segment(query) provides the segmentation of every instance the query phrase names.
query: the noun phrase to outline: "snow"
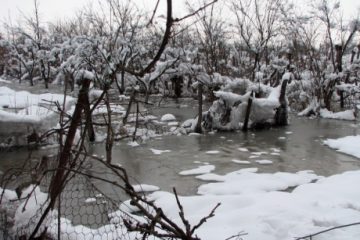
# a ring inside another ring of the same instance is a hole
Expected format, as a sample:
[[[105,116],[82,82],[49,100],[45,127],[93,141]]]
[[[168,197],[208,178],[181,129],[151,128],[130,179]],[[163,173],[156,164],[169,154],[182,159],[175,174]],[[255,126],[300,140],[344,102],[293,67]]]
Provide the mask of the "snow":
[[[85,203],[92,203],[96,202],[96,198],[87,198],[85,201]]]
[[[91,102],[97,99],[102,95],[103,91],[104,90],[96,89],[92,88],[92,90],[91,88],[88,94],[90,102]]]
[[[191,133],[187,136],[201,136],[201,134],[199,133]]]
[[[186,176],[187,175],[197,175],[209,173],[214,170],[215,170],[215,166],[213,165],[203,165],[205,166],[200,166],[194,169],[181,171],[179,174],[182,175]]]
[[[336,119],[343,120],[347,120],[351,121],[356,120],[356,118],[353,110],[348,110],[340,112],[336,112],[336,113],[329,111],[326,109],[320,109],[320,116],[323,118]]]
[[[282,80],[286,80],[290,81],[290,80],[294,79],[293,73],[289,72],[288,72],[284,73],[284,75],[282,76]]]
[[[207,195],[217,195],[238,194],[242,194],[256,192],[266,192],[283,190],[302,184],[307,183],[319,178],[319,177],[312,173],[308,171],[304,171],[293,174],[290,173],[280,172],[274,174],[262,173],[257,173],[257,168],[250,168],[246,169],[242,169],[222,176],[225,180],[220,183],[210,183],[200,186],[198,190],[198,194]]]
[[[360,192],[353,184],[360,181],[360,171],[352,171],[327,177],[321,177],[308,170],[295,173],[278,172],[274,173],[257,173],[257,168],[247,168],[223,175],[208,173],[195,177],[199,180],[213,182],[201,185],[198,190],[200,195],[192,196],[178,196],[184,210],[185,216],[191,225],[197,224],[199,220],[208,215],[217,204],[222,204],[215,210],[215,216],[207,220],[195,233],[200,239],[213,240],[224,239],[235,235],[241,232],[246,234],[244,239],[249,240],[265,239],[270,240],[290,240],[340,225],[358,222],[360,218],[359,206]],[[81,238],[77,234],[73,234],[73,238],[66,239],[85,239],[85,236],[105,236],[110,239],[116,239],[124,232],[119,226],[123,214],[128,215],[142,222],[143,218],[135,213],[139,210],[127,200],[120,205],[119,210],[109,214],[110,221],[107,225],[92,229],[81,225],[73,226],[70,220],[61,218],[61,237],[70,237],[69,233],[81,233]],[[165,215],[181,227],[183,222],[179,216],[179,210],[173,194],[161,191],[155,186],[142,184],[134,186],[135,190],[143,190],[156,191],[147,196],[149,201],[153,201],[156,206],[160,206]],[[28,206],[26,210],[22,213],[23,202],[16,211],[16,224],[13,230],[20,229],[21,224],[28,223],[30,213],[37,212],[39,204],[44,202],[47,196],[36,188],[36,200],[31,196]],[[340,230],[321,235],[317,239],[326,239],[339,240],[360,238],[360,230],[358,226]],[[57,236],[57,219],[54,212],[46,221],[50,235]],[[23,196],[30,194],[32,187],[23,192]],[[8,192],[9,197],[15,197],[13,192]],[[91,202],[97,199],[88,198],[86,202]]]
[[[11,82],[12,81],[5,80],[0,78],[0,82],[10,84]]]
[[[7,138],[8,137],[14,137],[17,145],[23,145],[27,144],[26,135],[33,133],[34,130],[39,134],[48,130],[56,126],[59,120],[59,116],[57,112],[57,108],[53,102],[58,102],[62,107],[64,100],[64,95],[58,94],[52,94],[48,93],[44,94],[34,94],[24,91],[17,92],[7,87],[0,87],[0,136]],[[66,112],[75,101],[73,97],[66,96],[65,108]]]
[[[42,214],[41,214],[45,209],[47,204],[48,196],[46,193],[41,192],[38,186],[31,185],[23,191],[20,198],[28,198],[28,200],[21,203],[18,207],[15,213],[13,232],[18,232],[15,230],[21,231],[25,231],[25,233],[29,233],[33,230],[36,225]],[[45,220],[44,223],[38,232],[40,234],[44,229],[47,223],[48,225],[54,217],[55,212],[52,214],[50,213]]]
[[[161,155],[163,153],[168,153],[172,151],[170,150],[162,150],[151,148],[150,150],[156,155]]]
[[[270,148],[272,151],[277,153],[281,152],[281,150],[277,148]]]
[[[246,161],[234,159],[231,161],[238,164],[241,164],[248,165],[252,163],[250,161]]]
[[[210,181],[224,181],[220,183],[213,183],[200,186],[199,191],[204,195],[180,197],[180,201],[184,209],[185,215],[192,225],[196,223],[203,217],[207,216],[217,203],[221,203],[220,207],[215,211],[215,216],[207,221],[196,233],[201,239],[213,240],[223,239],[243,232],[247,234],[243,239],[252,240],[264,239],[275,240],[290,240],[343,224],[358,222],[360,217],[359,206],[360,192],[352,184],[360,181],[360,171],[347,172],[329,177],[322,178],[310,172],[263,174],[254,172],[254,168],[221,176],[212,174],[199,176]],[[165,192],[157,192],[150,195],[150,199],[155,201],[156,206],[161,206],[166,215],[181,224],[173,194]],[[360,230],[358,226],[331,232],[315,239],[360,239]],[[293,191],[282,191],[294,187]],[[319,180],[313,184],[313,180]]]
[[[259,163],[257,164],[265,165],[269,165],[273,163],[273,161],[269,160],[256,160],[255,162]]]
[[[124,113],[126,112],[125,108],[119,105],[115,105],[111,104],[110,107],[112,113],[126,114]],[[100,105],[94,110],[92,114],[94,115],[107,114],[108,112],[107,107],[104,105]],[[91,109],[93,106],[94,105],[91,105]]]
[[[315,100],[312,100],[309,104],[304,110],[299,113],[298,112],[298,116],[308,116],[312,114],[316,114],[317,113],[319,108],[320,108],[320,106],[319,102],[314,99]]]
[[[15,200],[18,198],[16,192],[12,190],[4,189],[0,188],[0,203],[3,204],[3,206],[10,201]],[[1,206],[0,208],[1,210]]]
[[[337,151],[344,153],[360,158],[360,135],[355,135],[357,136],[349,136],[337,139],[328,139],[324,141],[324,144],[329,146],[330,148],[337,149]]]
[[[42,94],[32,94],[26,91],[15,91],[7,87],[0,87],[0,108],[13,108],[20,109],[28,107],[34,105],[38,105],[40,104],[47,105],[51,104],[48,102],[59,102],[61,106],[64,99],[64,95],[60,94],[52,94],[48,93]],[[66,103],[75,100],[71,97],[67,96]]]
[[[269,153],[264,151],[262,152],[253,152],[250,154],[260,156],[266,154],[267,154]]]
[[[173,121],[174,122],[170,122],[169,121],[168,126],[178,126],[179,124],[179,122]]]
[[[133,185],[132,187],[133,187],[135,192],[152,192],[160,190],[161,189],[157,186],[145,184],[141,184],[137,185]]]
[[[79,70],[78,72],[77,70],[75,77],[76,81],[80,81],[84,79],[92,80],[92,82],[96,78],[94,73],[87,70]]]
[[[174,115],[167,113],[169,114],[166,114],[161,117],[161,121],[166,122],[164,121],[168,122],[172,122],[176,121],[176,117]]]
[[[231,92],[219,91],[214,92],[215,96],[219,98],[218,100],[214,101],[212,105],[208,111],[204,120],[206,126],[211,129],[226,130],[238,130],[242,128],[246,116],[246,112],[249,98],[252,97],[252,105],[249,120],[250,124],[249,127],[253,126],[259,123],[262,124],[266,123],[270,124],[274,124],[275,110],[280,104],[278,99],[280,94],[280,87],[272,88],[268,86],[261,86],[268,96],[263,98],[256,98],[251,96],[252,90],[256,92],[259,88],[259,86],[254,84],[249,86],[246,94],[240,95]],[[223,118],[225,113],[228,116],[225,122]]]
[[[132,147],[137,147],[141,145],[137,142],[135,141],[134,141],[130,141],[126,144]]]
[[[244,152],[248,152],[250,151],[246,148],[238,148],[239,151]]]
[[[213,155],[219,154],[221,152],[217,150],[209,150],[211,151],[207,151],[206,154]]]

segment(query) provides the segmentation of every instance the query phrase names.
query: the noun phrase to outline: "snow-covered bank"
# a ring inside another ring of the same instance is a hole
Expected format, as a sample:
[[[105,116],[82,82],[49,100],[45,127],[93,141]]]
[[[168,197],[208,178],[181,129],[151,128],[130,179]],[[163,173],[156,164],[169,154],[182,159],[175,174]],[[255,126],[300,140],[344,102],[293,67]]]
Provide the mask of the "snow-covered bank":
[[[347,120],[351,121],[356,120],[355,114],[353,110],[348,110],[340,112],[336,112],[336,113],[329,111],[326,109],[320,109],[320,117],[324,118],[333,119],[343,120]]]
[[[360,158],[360,136],[358,135],[356,136],[349,136],[337,139],[328,139],[324,141],[324,144],[329,146],[330,148],[337,149],[337,151],[344,153]]]
[[[61,106],[65,105],[65,110],[68,110],[75,101],[75,99],[68,96],[64,100],[64,95],[58,94],[52,94],[48,93],[44,94],[34,94],[24,91],[20,91],[18,92],[6,87],[0,87],[0,142],[9,144],[10,145],[24,145],[27,143],[26,136],[33,133],[34,131],[39,134],[48,130],[55,126],[59,122],[57,109],[55,102],[59,103]]]
[[[199,229],[194,233],[202,239],[211,240],[225,239],[239,233],[246,233],[243,240],[289,240],[340,225],[358,222],[360,218],[360,190],[353,187],[353,183],[360,181],[360,171],[352,171],[328,177],[320,177],[309,171],[304,171],[296,173],[277,173],[273,174],[257,173],[257,169],[252,168],[239,170],[225,175],[207,174],[196,177],[205,181],[215,181],[219,183],[210,183],[200,186],[199,191],[202,195],[195,196],[179,197],[184,209],[185,215],[191,224],[196,224],[199,220],[208,215],[217,203],[222,203],[213,216]],[[128,215],[143,222],[142,217],[134,213],[138,210],[127,201],[121,205],[119,210],[109,214],[110,223],[97,229],[93,229],[79,225],[75,226],[67,219],[61,218],[61,236],[67,239],[79,239],[84,236],[91,236],[91,239],[116,239],[126,233],[120,216]],[[168,217],[182,226],[182,222],[174,195],[168,192],[158,191],[151,194],[148,198],[161,208]],[[360,239],[360,226],[353,226],[321,235],[316,239],[328,239],[330,235],[332,240]],[[16,211],[15,220],[26,215],[26,219],[39,208],[39,203],[34,204],[34,200],[31,195],[25,213],[20,211],[25,206],[21,203]],[[55,212],[47,218],[46,224],[50,235],[57,236],[57,218]],[[8,203],[8,199],[16,199],[16,194],[11,191],[6,191],[2,203]],[[17,232],[17,228],[23,226],[23,221],[15,221],[15,227],[10,231]],[[151,192],[159,189],[152,186]],[[140,185],[146,189],[149,185]],[[45,195],[38,191],[41,196]]]
[[[319,177],[309,172],[302,172],[294,174],[288,173],[262,174],[242,170],[221,177],[214,175],[207,180],[222,180],[222,183],[212,183],[203,185],[199,188],[204,196],[181,197],[180,200],[184,207],[186,216],[192,224],[196,223],[201,217],[206,216],[217,203],[221,203],[214,216],[196,232],[201,239],[212,240],[224,239],[242,232],[248,233],[242,238],[248,240],[289,240],[343,224],[358,222],[360,218],[359,204],[360,190],[352,187],[354,182],[360,181],[360,171],[349,172],[325,178],[321,178],[315,183],[310,182]],[[173,195],[166,192],[157,192],[150,195],[156,204],[161,207],[169,217],[181,222]],[[356,226],[324,234],[316,239],[328,239],[330,235],[332,240],[360,239],[360,227]],[[300,185],[292,191],[281,191],[295,185]]]

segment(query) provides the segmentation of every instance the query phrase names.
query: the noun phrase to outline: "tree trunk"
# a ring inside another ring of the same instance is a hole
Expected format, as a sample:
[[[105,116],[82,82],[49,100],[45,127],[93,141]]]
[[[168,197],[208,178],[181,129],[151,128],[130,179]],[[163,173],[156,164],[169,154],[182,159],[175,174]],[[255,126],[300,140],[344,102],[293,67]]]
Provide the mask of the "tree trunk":
[[[107,163],[111,163],[112,161],[112,151],[114,139],[113,129],[112,126],[111,111],[109,97],[108,92],[106,92],[106,97],[105,101],[107,109],[107,118],[108,116],[107,125],[107,130],[106,147],[105,145],[106,153],[106,159]]]
[[[335,45],[336,54],[336,58],[337,70],[339,73],[342,72],[342,46],[340,45]],[[340,97],[340,106],[342,110],[344,107],[344,93],[341,89],[338,93]],[[340,83],[341,82],[337,83],[340,84]]]
[[[256,69],[260,59],[259,60],[260,56],[259,53],[256,53],[255,56],[255,60],[252,73],[252,82],[254,82],[256,73]]]
[[[279,99],[280,105],[276,110],[275,117],[275,125],[278,126],[286,126],[288,123],[288,114],[287,110],[286,93],[286,89],[288,81],[289,80],[285,80],[282,82],[280,95]]]
[[[125,72],[123,69],[121,72],[121,92],[120,92],[122,95],[125,91]]]
[[[202,125],[201,127],[202,121],[202,108],[203,102],[202,98],[203,92],[203,84],[201,83],[199,83],[198,88],[198,119],[197,124],[194,131],[197,133],[202,133]]]
[[[81,115],[87,99],[89,90],[90,80],[84,78],[82,82],[82,87],[79,93],[78,99],[72,118],[69,129],[62,152],[60,153],[59,162],[56,173],[52,179],[49,189],[51,203],[51,208],[53,208],[57,197],[63,189],[66,178],[66,173],[69,172],[64,169],[71,166],[68,166],[71,156],[71,149],[73,145],[74,140],[78,125],[81,123]]]
[[[246,113],[242,129],[243,131],[247,131],[248,129],[248,124],[250,116],[251,110],[253,99],[252,100],[253,95],[253,91],[252,91],[248,100],[247,109],[246,108]]]
[[[89,140],[90,142],[94,142],[96,137],[95,134],[92,118],[91,112],[90,109],[90,104],[89,97],[88,94],[86,98],[84,98],[85,103],[84,110],[86,118],[87,129],[88,133]]]
[[[134,102],[136,93],[135,89],[134,88],[131,94],[127,110],[125,115],[123,119],[123,125],[126,125],[128,117],[131,111],[132,103]]]
[[[342,72],[342,46],[340,45],[335,45],[336,55],[336,68],[338,72]]]
[[[351,63],[352,65],[355,57],[356,52],[354,51],[352,51],[351,56],[350,64]]]

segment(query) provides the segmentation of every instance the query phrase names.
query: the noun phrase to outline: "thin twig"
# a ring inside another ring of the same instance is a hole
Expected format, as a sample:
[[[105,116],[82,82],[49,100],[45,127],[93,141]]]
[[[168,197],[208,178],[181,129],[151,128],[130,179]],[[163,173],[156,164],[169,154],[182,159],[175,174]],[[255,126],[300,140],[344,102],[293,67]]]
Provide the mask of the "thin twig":
[[[309,238],[311,239],[313,237],[324,233],[338,229],[349,227],[357,225],[360,225],[360,222],[354,222],[356,223],[347,224],[334,227],[328,229],[312,234],[302,237],[298,238],[295,239],[297,240],[301,240]]]

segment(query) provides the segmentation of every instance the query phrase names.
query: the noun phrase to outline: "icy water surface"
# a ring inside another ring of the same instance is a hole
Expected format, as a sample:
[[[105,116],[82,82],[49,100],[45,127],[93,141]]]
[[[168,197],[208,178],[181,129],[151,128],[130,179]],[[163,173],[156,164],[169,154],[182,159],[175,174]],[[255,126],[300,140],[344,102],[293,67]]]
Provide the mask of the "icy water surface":
[[[258,168],[260,172],[275,172],[279,171],[294,172],[305,170],[313,170],[316,174],[326,176],[350,170],[360,169],[360,160],[335,151],[322,144],[323,140],[327,139],[359,134],[359,125],[352,122],[332,120],[299,118],[291,115],[291,122],[289,126],[282,128],[276,128],[258,131],[240,132],[221,132],[196,136],[165,136],[155,139],[149,140],[137,147],[130,147],[127,141],[123,141],[113,146],[113,164],[120,164],[126,168],[134,183],[144,183],[158,186],[163,190],[170,191],[174,186],[181,195],[191,195],[197,193],[197,188],[202,182],[191,176],[181,176],[179,172],[192,169],[206,165],[215,165],[213,173],[224,174],[244,168]],[[196,110],[196,101],[188,100],[186,101],[168,103],[166,107],[158,108],[152,111],[154,115],[160,116],[166,113],[173,113],[180,122],[195,116]],[[0,171],[4,172],[11,167],[18,166],[28,157],[28,152],[24,149],[11,152],[0,152]],[[95,144],[90,146],[89,153],[104,156],[104,144]],[[40,150],[33,153],[32,160],[43,154],[54,154],[55,150]],[[159,155],[155,154],[151,149],[160,150],[170,150]],[[94,164],[94,168],[98,168],[98,164]]]
[[[113,163],[122,165],[127,171],[133,184],[146,184],[155,185],[166,191],[171,191],[174,186],[180,195],[193,195],[197,193],[197,187],[203,183],[192,175],[179,175],[183,171],[209,165],[216,167],[212,172],[218,174],[223,174],[246,168],[258,168],[260,172],[271,173],[280,171],[289,172],[295,172],[305,170],[313,170],[316,174],[327,176],[350,170],[360,170],[360,160],[355,158],[335,151],[322,144],[323,140],[327,139],[359,134],[359,124],[352,122],[332,120],[299,118],[293,115],[289,126],[258,131],[240,132],[222,132],[193,136],[166,136],[149,140],[137,147],[130,147],[127,140],[115,144],[113,150]],[[62,195],[62,215],[71,220],[73,224],[81,224],[91,227],[98,227],[107,222],[107,214],[110,208],[101,198],[97,198],[96,203],[88,202],[101,192],[117,202],[128,199],[118,188],[99,180],[88,181],[82,178],[76,178],[69,183]],[[30,153],[25,149],[7,152],[0,152],[0,177],[8,168],[21,167],[25,159],[29,159],[33,165],[37,164],[39,158],[43,155],[56,154],[56,148],[46,148]],[[180,122],[195,116],[197,105],[193,100],[183,100],[179,102],[170,102],[163,107],[150,110],[152,114],[160,116],[166,113],[173,113]],[[92,160],[87,164],[92,170],[92,174],[112,181],[116,180],[103,165]],[[90,145],[88,153],[101,157],[105,155],[103,143]],[[19,177],[10,188],[15,188],[18,183],[29,180]],[[90,190],[96,185],[98,192]]]
[[[216,166],[213,173],[224,174],[244,168],[258,168],[260,172],[266,172],[271,173],[280,171],[289,172],[295,172],[305,170],[313,170],[316,174],[326,176],[350,170],[360,169],[360,160],[338,152],[323,145],[323,140],[327,139],[359,134],[359,125],[350,122],[333,120],[299,118],[291,115],[291,122],[289,126],[282,128],[276,128],[258,131],[240,132],[221,132],[196,136],[166,136],[148,141],[137,147],[129,147],[124,141],[113,148],[113,161],[120,164],[126,168],[130,176],[134,177],[139,183],[145,183],[158,186],[163,190],[170,191],[174,186],[181,195],[191,195],[197,193],[197,188],[202,182],[191,176],[181,176],[179,172],[196,168],[207,164]],[[184,104],[173,105],[179,107],[164,108],[156,110],[156,114],[172,113],[181,121],[193,116],[197,104]],[[104,156],[103,145],[93,145],[90,152]],[[153,153],[151,149],[162,150],[171,150],[158,155]]]

